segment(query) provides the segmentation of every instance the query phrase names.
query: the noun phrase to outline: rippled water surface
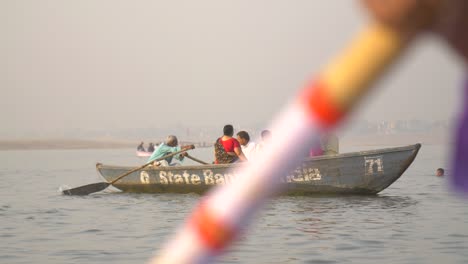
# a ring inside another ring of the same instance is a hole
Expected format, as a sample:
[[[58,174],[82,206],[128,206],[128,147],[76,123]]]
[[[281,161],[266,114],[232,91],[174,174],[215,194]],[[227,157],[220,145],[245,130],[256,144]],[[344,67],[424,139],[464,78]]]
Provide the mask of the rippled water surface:
[[[433,177],[436,167],[445,167],[447,154],[446,149],[440,146],[423,145],[418,157],[406,173],[396,182],[377,196],[279,197],[269,203],[243,237],[218,262],[225,263],[468,263],[468,198],[464,199],[453,194],[448,187],[448,178]],[[111,188],[103,192],[84,197],[62,196],[57,189],[65,184],[72,187],[103,181],[97,174],[94,168],[96,162],[125,165],[141,165],[146,161],[135,157],[133,148],[113,150],[62,150],[0,151],[0,263],[145,263],[182,222],[201,196],[193,194],[182,195],[168,194],[125,194]],[[201,159],[209,160],[211,149],[195,149],[192,155]]]

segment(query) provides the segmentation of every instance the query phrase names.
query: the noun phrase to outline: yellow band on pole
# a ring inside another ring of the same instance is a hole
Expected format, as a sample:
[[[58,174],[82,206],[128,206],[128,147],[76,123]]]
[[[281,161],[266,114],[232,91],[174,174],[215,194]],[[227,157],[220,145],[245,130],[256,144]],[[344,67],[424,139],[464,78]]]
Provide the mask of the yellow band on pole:
[[[328,97],[335,106],[345,113],[356,102],[367,89],[372,81],[379,76],[382,71],[397,57],[403,46],[403,42],[399,34],[388,27],[380,24],[374,24],[359,34],[355,40],[345,52],[336,58],[325,70],[322,76],[322,80],[326,84]]]

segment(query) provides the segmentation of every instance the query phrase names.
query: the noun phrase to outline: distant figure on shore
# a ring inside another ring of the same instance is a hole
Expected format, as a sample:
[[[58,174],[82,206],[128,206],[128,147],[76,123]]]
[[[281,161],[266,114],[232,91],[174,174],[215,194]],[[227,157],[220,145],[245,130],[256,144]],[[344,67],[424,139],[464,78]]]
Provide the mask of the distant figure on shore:
[[[250,137],[247,131],[241,131],[237,133],[237,139],[239,142],[241,146],[242,151],[247,159],[249,161],[250,161],[254,158],[256,151],[256,144],[250,140]]]
[[[178,145],[178,141],[177,137],[173,135],[168,135],[164,143],[162,143],[155,149],[153,153],[148,160],[148,163],[167,155],[178,151],[192,149],[194,145],[190,145],[181,147]],[[173,157],[182,162],[187,154],[188,153],[184,152],[183,153],[173,156],[172,156],[160,161],[154,163],[155,166],[170,166],[179,165],[176,163],[172,163]]]
[[[444,173],[444,169],[442,168],[438,168],[436,171],[436,176],[441,177],[445,176]]]
[[[244,161],[248,161],[242,151],[240,144],[238,140],[232,137],[234,133],[233,125],[225,125],[223,129],[223,136],[217,139],[214,145],[215,159],[215,164],[227,164],[236,162],[237,160]]]
[[[144,142],[142,142],[138,145],[137,150],[138,151],[146,152],[145,151],[145,149],[143,145],[144,145]]]
[[[256,152],[258,153],[262,151],[267,144],[268,146],[270,139],[271,141],[272,135],[270,130],[263,130],[261,133],[261,142],[256,145]]]
[[[155,148],[155,147],[153,143],[149,143],[149,144],[147,152],[154,152]]]

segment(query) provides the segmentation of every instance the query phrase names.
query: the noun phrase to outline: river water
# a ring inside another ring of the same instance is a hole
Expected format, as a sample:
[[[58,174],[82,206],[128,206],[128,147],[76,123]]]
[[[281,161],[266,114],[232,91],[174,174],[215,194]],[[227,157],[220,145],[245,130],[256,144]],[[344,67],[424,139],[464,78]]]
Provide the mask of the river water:
[[[441,146],[425,144],[413,164],[400,179],[377,196],[339,196],[317,197],[310,196],[278,197],[268,204],[242,238],[219,259],[220,263],[443,263],[468,263],[468,198],[461,198],[450,191],[447,177],[439,178],[434,176],[436,167],[446,167],[448,160],[447,149]],[[145,164],[145,160],[136,158],[134,149],[88,150],[44,150],[0,151],[0,263],[146,263],[174,232],[194,206],[201,196],[193,194],[182,195],[166,194],[125,194],[111,188],[103,192],[83,197],[62,196],[58,187],[65,185],[73,187],[103,181],[97,174],[94,168],[96,161],[108,164],[135,165]],[[210,160],[212,149],[194,149],[192,155],[201,159]],[[378,147],[346,147],[341,150],[370,149]]]

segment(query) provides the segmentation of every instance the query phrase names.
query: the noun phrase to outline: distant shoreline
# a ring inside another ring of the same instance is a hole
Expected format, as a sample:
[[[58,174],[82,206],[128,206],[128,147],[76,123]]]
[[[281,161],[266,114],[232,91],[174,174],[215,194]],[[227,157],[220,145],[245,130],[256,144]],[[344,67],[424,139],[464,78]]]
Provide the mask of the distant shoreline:
[[[33,150],[56,149],[106,149],[129,148],[136,148],[136,147],[140,141],[136,140],[121,140],[115,139],[111,140],[87,139],[25,139],[23,140],[0,140],[0,150]],[[386,145],[391,146],[398,146],[418,143],[427,144],[450,144],[450,137],[446,134],[391,134],[389,135],[359,135],[347,136],[340,138],[340,145],[353,146],[382,146]]]
[[[106,149],[127,148],[131,148],[136,147],[139,141],[130,141],[132,142],[121,140],[123,141],[113,140],[112,141],[106,140],[91,140],[69,139],[32,139],[30,140],[0,140],[0,150],[30,150],[53,149]]]
[[[380,135],[376,134],[372,135],[347,136],[340,139],[340,144],[352,146],[373,146],[378,145],[382,146],[384,145],[393,146],[412,145],[410,144],[420,143],[424,145],[428,145],[451,144],[451,133],[412,133],[410,134],[386,134]]]

